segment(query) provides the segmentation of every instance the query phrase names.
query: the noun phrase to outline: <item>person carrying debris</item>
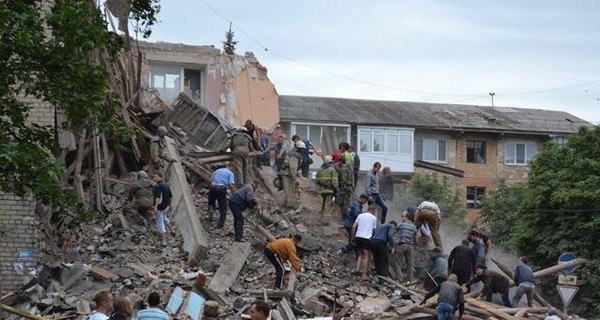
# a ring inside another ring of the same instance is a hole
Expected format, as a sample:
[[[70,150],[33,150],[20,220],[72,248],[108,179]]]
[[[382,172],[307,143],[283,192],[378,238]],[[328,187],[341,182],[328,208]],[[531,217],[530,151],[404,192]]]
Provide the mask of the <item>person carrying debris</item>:
[[[255,193],[258,189],[260,184],[258,180],[255,180],[250,183],[238,189],[230,198],[228,204],[234,218],[234,238],[236,242],[244,242],[243,236],[244,218],[243,212],[247,209],[254,209],[257,205]],[[222,228],[225,221],[225,214],[220,215],[218,228]]]
[[[414,279],[414,250],[413,248],[416,243],[416,236],[417,230],[411,218],[416,210],[415,206],[410,206],[402,213],[402,221],[398,226],[395,238],[395,252],[392,256],[392,270],[397,277],[400,278],[402,273],[401,270],[402,263],[406,266],[406,270],[407,280],[411,283]]]
[[[210,217],[212,218],[216,207],[216,203],[218,203],[221,216],[225,217],[227,212],[227,190],[230,190],[232,193],[235,192],[235,182],[234,173],[236,169],[234,162],[230,162],[227,167],[218,169],[213,172],[211,179],[211,183],[208,194],[208,212]]]
[[[439,248],[443,253],[443,247],[442,240],[440,235],[441,213],[439,207],[435,202],[429,201],[423,201],[417,208],[417,212],[415,216],[415,224],[417,229],[420,229],[423,224],[427,223],[430,229],[431,233],[435,246]]]
[[[381,223],[385,223],[386,218],[388,209],[386,202],[380,194],[379,183],[379,177],[378,173],[381,168],[381,163],[375,162],[371,171],[367,174],[365,193],[370,196],[370,200],[381,207]]]
[[[252,137],[249,134],[246,127],[240,127],[232,132],[230,147],[234,163],[236,168],[235,175],[236,184],[239,186],[246,184],[249,180],[249,164],[248,160],[250,151],[254,150]]]
[[[335,166],[338,175],[339,185],[339,191],[337,197],[337,202],[339,206],[343,219],[348,212],[348,208],[350,205],[351,198],[354,188],[353,168],[347,163],[345,158],[343,157]]]
[[[157,292],[152,292],[148,297],[148,302],[149,308],[138,311],[137,316],[137,320],[170,320],[169,315],[164,311],[160,309],[160,294]]]
[[[151,162],[149,166],[147,167],[147,171],[152,174],[157,171],[159,171],[163,174],[165,174],[166,166],[166,162],[171,163],[177,161],[172,158],[167,148],[166,136],[168,132],[165,126],[159,126],[157,129],[157,136],[153,137],[150,143],[150,158]]]
[[[373,255],[373,259],[377,275],[385,277],[389,277],[390,253],[394,255],[394,243],[393,236],[397,228],[397,224],[394,220],[379,226],[373,231],[373,235],[371,239],[371,250]]]
[[[152,209],[154,200],[153,193],[153,188],[155,187],[155,183],[149,179],[145,171],[141,170],[136,173],[136,181],[129,187],[127,203],[123,208],[123,214],[130,215],[143,214]]]
[[[157,230],[160,235],[162,245],[166,245],[167,236],[167,232],[166,228],[170,223],[167,214],[170,211],[171,207],[172,194],[169,186],[163,179],[161,172],[158,171],[153,174],[153,181],[157,184],[154,190],[154,206],[153,210],[156,215]]]
[[[283,278],[285,271],[283,264],[287,261],[290,261],[293,269],[297,272],[301,272],[301,267],[297,252],[296,246],[302,239],[301,235],[297,234],[290,238],[283,238],[277,239],[269,243],[265,246],[264,253],[268,260],[271,262],[275,269],[276,273],[275,289],[282,290],[284,287],[284,283]]]
[[[459,312],[459,319],[462,318],[464,311],[464,296],[461,287],[457,282],[457,276],[454,274],[450,274],[447,281],[445,281],[426,294],[420,305],[424,305],[427,300],[437,294],[438,294],[437,307],[437,319],[449,320],[453,320],[457,309]]]
[[[296,208],[298,204],[297,202],[296,189],[296,180],[298,169],[301,163],[301,153],[306,147],[302,141],[298,141],[294,144],[294,148],[286,153],[286,157],[281,169],[281,179],[285,197],[283,206],[289,208]]]
[[[474,269],[476,265],[476,257],[473,251],[469,247],[469,243],[467,240],[463,240],[461,244],[452,249],[448,258],[448,272],[456,274],[458,278],[458,284],[461,285],[466,284],[474,273]]]
[[[371,258],[371,239],[373,232],[377,227],[377,219],[375,215],[377,209],[375,205],[370,205],[367,212],[362,213],[357,217],[352,229],[352,232],[356,248],[358,250],[357,265],[356,273],[362,273],[362,280],[367,280],[370,272]]]
[[[501,294],[504,305],[509,308],[513,308],[511,302],[509,299],[509,279],[496,272],[488,270],[486,266],[478,264],[475,269],[475,275],[465,286],[470,293],[471,284],[472,285],[480,281],[484,283],[484,286],[481,292],[477,297],[478,300],[485,294],[485,301],[491,302],[493,293],[497,293]]]
[[[95,296],[93,300],[96,304],[96,308],[94,312],[89,316],[88,320],[108,320],[109,316],[113,311],[114,307],[113,302],[114,304],[114,296],[108,291],[104,290],[98,292]]]
[[[513,298],[512,303],[514,307],[518,307],[520,301],[523,294],[526,294],[528,306],[533,308],[533,298],[535,290],[535,279],[532,268],[527,264],[528,260],[524,255],[519,258],[519,264],[515,267],[514,272],[513,278],[517,286],[517,290]]]
[[[321,212],[323,225],[327,225],[329,224],[333,208],[333,199],[339,190],[339,185],[338,174],[333,165],[333,161],[331,156],[326,156],[321,167],[318,170],[316,174],[316,181],[322,200]]]

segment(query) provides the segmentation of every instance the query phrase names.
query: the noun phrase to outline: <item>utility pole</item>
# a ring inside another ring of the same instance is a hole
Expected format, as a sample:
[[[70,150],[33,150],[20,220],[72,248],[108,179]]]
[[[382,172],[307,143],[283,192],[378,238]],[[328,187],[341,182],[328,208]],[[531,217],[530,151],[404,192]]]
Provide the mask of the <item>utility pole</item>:
[[[494,97],[495,93],[494,92],[490,92],[489,94],[491,98],[491,106],[494,107]]]

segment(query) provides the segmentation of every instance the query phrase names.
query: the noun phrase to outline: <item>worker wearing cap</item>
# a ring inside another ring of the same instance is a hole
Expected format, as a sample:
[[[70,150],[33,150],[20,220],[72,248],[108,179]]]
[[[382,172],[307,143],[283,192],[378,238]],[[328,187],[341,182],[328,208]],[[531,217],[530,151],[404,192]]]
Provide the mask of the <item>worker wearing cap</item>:
[[[296,179],[299,168],[302,162],[301,154],[304,148],[306,148],[305,144],[301,141],[296,141],[294,144],[294,148],[286,153],[285,159],[281,169],[281,179],[285,197],[283,206],[290,208],[296,208],[298,204],[297,201],[297,197],[295,192],[296,186]]]
[[[321,210],[322,216],[322,222],[325,226],[329,224],[333,207],[333,199],[339,190],[339,185],[338,174],[333,165],[333,159],[330,155],[326,156],[322,165],[318,170],[316,174],[316,182],[319,188],[319,193],[321,194],[322,202]]]
[[[159,126],[157,129],[157,136],[153,137],[150,143],[150,163],[146,169],[150,174],[152,176],[154,172],[159,171],[163,174],[165,174],[166,164],[169,163],[175,162],[175,159],[172,158],[167,148],[167,144],[166,137],[168,130],[163,126]]]
[[[141,170],[136,175],[137,179],[130,187],[128,191],[128,204],[124,206],[123,213],[128,215],[143,214],[147,211],[152,209],[154,201],[153,189],[156,184],[151,180],[148,177],[145,171]]]

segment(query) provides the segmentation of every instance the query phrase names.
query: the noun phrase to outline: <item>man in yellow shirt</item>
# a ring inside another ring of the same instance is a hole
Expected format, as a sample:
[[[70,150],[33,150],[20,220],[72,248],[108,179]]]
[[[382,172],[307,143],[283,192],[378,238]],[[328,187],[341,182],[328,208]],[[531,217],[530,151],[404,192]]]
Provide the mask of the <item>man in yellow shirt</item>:
[[[281,290],[283,289],[283,278],[285,271],[283,264],[284,262],[289,261],[296,272],[300,272],[301,268],[300,262],[297,253],[296,246],[301,240],[302,238],[298,233],[291,238],[280,238],[269,243],[265,246],[264,253],[265,255],[273,265],[276,271],[276,277],[275,288]]]

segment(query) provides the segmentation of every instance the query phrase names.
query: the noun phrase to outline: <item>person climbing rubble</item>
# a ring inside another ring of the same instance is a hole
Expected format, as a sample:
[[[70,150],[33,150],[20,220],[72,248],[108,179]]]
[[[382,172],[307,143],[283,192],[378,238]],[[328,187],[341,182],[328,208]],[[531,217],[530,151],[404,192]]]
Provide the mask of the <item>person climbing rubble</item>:
[[[376,204],[381,208],[381,223],[385,223],[386,218],[388,210],[388,206],[383,198],[380,194],[379,183],[379,172],[382,166],[380,162],[375,162],[371,171],[369,171],[366,181],[365,193],[370,196],[370,201],[372,201]]]
[[[291,264],[293,269],[297,272],[301,272],[301,266],[300,261],[297,255],[297,251],[296,247],[302,238],[298,233],[291,238],[281,238],[270,242],[265,246],[264,253],[267,258],[272,264],[274,267],[276,272],[275,289],[281,290],[284,289],[284,277],[285,269],[283,264],[288,260]]]
[[[402,214],[402,220],[399,224],[395,236],[395,251],[391,258],[391,270],[393,274],[400,281],[402,276],[401,266],[404,265],[406,268],[406,280],[410,282],[414,281],[414,247],[416,243],[416,236],[417,230],[412,220],[412,217],[417,208],[410,205]]]
[[[371,240],[373,233],[377,226],[377,219],[375,215],[377,209],[375,205],[369,205],[367,212],[362,213],[357,217],[352,229],[352,232],[358,255],[357,259],[356,272],[362,274],[361,280],[368,280],[369,278],[371,262]]]
[[[123,208],[123,212],[126,216],[138,218],[142,218],[138,215],[145,216],[145,213],[152,209],[154,200],[153,189],[156,185],[153,181],[149,179],[147,173],[142,170],[136,173],[136,181],[129,187],[128,194],[127,203]]]
[[[249,182],[249,153],[254,150],[253,142],[253,138],[250,136],[246,127],[240,127],[232,132],[230,147],[236,169],[235,174],[235,180],[238,187]]]
[[[512,308],[512,304],[509,298],[509,279],[506,277],[494,271],[487,270],[487,266],[478,264],[475,269],[475,276],[464,286],[470,293],[471,286],[479,281],[483,282],[484,286],[481,292],[477,297],[478,300],[484,295],[486,301],[491,302],[493,293],[497,293],[501,295],[504,305],[509,308]]]
[[[258,180],[255,180],[250,183],[236,190],[234,194],[229,198],[228,204],[234,218],[234,240],[237,242],[244,242],[243,236],[244,218],[243,212],[247,209],[254,209],[257,205],[256,197],[255,193],[258,189],[260,184]],[[220,216],[218,228],[222,228],[225,221],[225,215]]]
[[[331,156],[326,156],[321,167],[318,170],[316,174],[316,181],[322,201],[321,208],[321,212],[322,216],[321,220],[323,225],[329,225],[333,208],[334,196],[339,192],[339,185],[338,174],[333,165],[333,161]]]
[[[211,183],[208,194],[208,214],[212,219],[217,203],[218,203],[221,216],[226,216],[227,210],[227,191],[235,192],[235,182],[234,173],[236,169],[235,164],[231,161],[225,168],[221,168],[214,171],[211,178]]]
[[[441,217],[441,211],[439,207],[435,202],[431,201],[424,201],[417,207],[417,211],[415,217],[415,224],[417,229],[420,229],[423,224],[427,223],[430,229],[431,233],[435,246],[439,248],[443,253],[443,246],[441,237],[440,233]]]
[[[160,236],[161,241],[162,245],[166,245],[167,235],[167,228],[170,224],[170,221],[167,215],[171,208],[172,193],[169,186],[163,179],[163,177],[160,171],[156,171],[153,176],[153,181],[157,184],[154,189],[154,206],[153,210],[156,215],[157,230]]]
[[[296,191],[296,180],[298,172],[298,169],[301,163],[301,153],[305,146],[302,141],[298,141],[294,144],[294,148],[286,153],[286,157],[281,169],[281,178],[284,194],[284,199],[283,206],[289,208],[295,209],[298,205]]]
[[[170,156],[167,146],[167,142],[166,138],[168,131],[165,126],[159,126],[157,129],[157,135],[153,137],[150,143],[150,164],[146,167],[146,171],[153,175],[157,171],[164,175],[167,168],[167,164],[172,163],[177,161]]]

